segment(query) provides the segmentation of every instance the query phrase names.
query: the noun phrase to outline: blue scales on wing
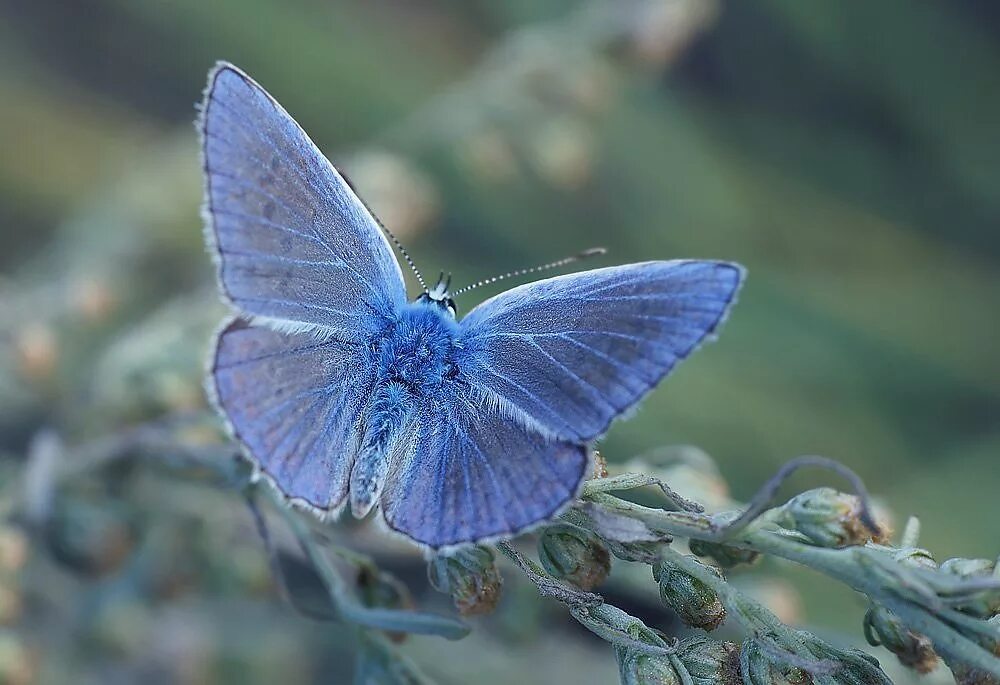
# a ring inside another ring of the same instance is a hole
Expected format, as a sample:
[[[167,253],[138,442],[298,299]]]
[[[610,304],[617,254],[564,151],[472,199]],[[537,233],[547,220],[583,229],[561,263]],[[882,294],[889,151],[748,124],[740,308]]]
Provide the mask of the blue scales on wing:
[[[244,445],[267,477],[289,497],[315,509],[336,510],[345,502],[353,454],[357,453],[358,424],[370,378],[360,377],[353,363],[353,346],[337,339],[322,338],[313,333],[286,333],[234,319],[220,332],[211,372],[212,394],[229,419],[234,436]]]
[[[375,330],[407,299],[400,268],[374,218],[336,170],[293,119],[267,92],[237,68],[223,63],[211,73],[200,120],[206,187],[206,214],[212,243],[216,247],[221,289],[234,306],[249,315],[289,323],[289,328],[301,328],[303,324],[321,326],[353,338]]]
[[[437,549],[500,537],[509,537],[551,518],[575,498],[589,465],[586,446],[551,438],[505,420],[502,416],[465,403],[460,389],[456,395],[439,407],[424,406],[420,412],[421,420],[413,422],[399,441],[381,501],[383,517],[389,527],[426,546]]]
[[[392,320],[407,298],[402,275],[388,243],[363,203],[287,112],[255,82],[232,65],[220,64],[210,75],[199,125],[202,135],[208,240],[216,252],[220,288],[243,318],[232,321],[218,336],[210,384],[233,432],[257,467],[288,497],[322,510],[337,510],[345,500],[352,466],[357,451],[364,400],[371,390],[371,371],[358,363],[357,349]]]
[[[649,262],[601,269],[547,279],[513,288],[477,306],[461,322],[467,369],[483,404],[496,408],[515,422],[536,427],[554,437],[587,443],[603,433],[614,419],[628,410],[719,327],[733,302],[743,277],[743,269],[732,263],[694,260]]]

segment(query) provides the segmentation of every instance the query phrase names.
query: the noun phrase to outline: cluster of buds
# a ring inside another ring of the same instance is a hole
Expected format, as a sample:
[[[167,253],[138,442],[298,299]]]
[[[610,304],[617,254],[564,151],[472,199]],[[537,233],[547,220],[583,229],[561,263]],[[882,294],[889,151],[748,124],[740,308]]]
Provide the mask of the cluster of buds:
[[[739,646],[730,642],[721,642],[698,637],[681,641],[673,655],[661,656],[625,651],[619,653],[619,671],[622,685],[681,685],[687,683],[694,685],[743,685],[739,667]]]
[[[842,493],[830,488],[817,488],[795,496],[776,512],[778,523],[801,534],[814,544],[821,547],[838,548],[863,544],[873,539],[873,533],[862,520],[863,506],[859,497]]]
[[[567,580],[583,590],[592,590],[604,582],[611,571],[611,557],[608,549],[596,535],[580,527],[564,523],[558,523],[545,528],[539,536],[538,545],[539,560],[546,571],[554,577]]]
[[[451,555],[440,555],[432,559],[428,566],[428,574],[431,585],[440,592],[450,594],[457,610],[463,615],[473,615],[489,613],[495,609],[501,595],[502,581],[492,548],[480,546],[476,546],[460,550]]]
[[[658,565],[653,567],[653,577],[658,582],[661,600],[676,613],[686,625],[710,631],[718,627],[726,618],[726,610],[716,592],[709,586],[668,561],[663,561]],[[714,567],[703,564],[699,561],[694,561],[716,576],[722,578],[721,572]]]
[[[833,647],[804,631],[797,631],[797,641],[809,654],[797,655],[802,665],[791,663],[792,659],[782,658],[779,651],[765,649],[754,639],[749,639],[743,644],[740,654],[740,670],[744,685],[810,685],[817,682],[816,676],[822,674],[820,681],[840,685],[893,685],[874,658],[856,649],[841,650]]]

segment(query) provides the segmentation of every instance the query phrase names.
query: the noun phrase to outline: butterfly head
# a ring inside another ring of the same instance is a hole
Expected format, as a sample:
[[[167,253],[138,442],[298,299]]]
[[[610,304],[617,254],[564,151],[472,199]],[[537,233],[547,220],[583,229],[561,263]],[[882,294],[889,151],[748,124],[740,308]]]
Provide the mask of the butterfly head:
[[[442,272],[436,285],[418,297],[419,302],[429,303],[433,304],[450,313],[452,317],[456,316],[457,310],[450,291],[451,278],[451,274],[446,275]]]

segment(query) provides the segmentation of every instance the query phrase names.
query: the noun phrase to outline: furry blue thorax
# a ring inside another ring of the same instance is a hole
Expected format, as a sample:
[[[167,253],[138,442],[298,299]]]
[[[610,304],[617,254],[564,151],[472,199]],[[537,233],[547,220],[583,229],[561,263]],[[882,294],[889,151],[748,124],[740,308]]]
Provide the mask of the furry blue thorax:
[[[363,412],[361,446],[350,475],[350,501],[352,513],[359,518],[365,516],[377,501],[389,470],[392,447],[416,407],[423,402],[438,404],[447,387],[458,375],[461,348],[458,342],[459,327],[451,311],[430,300],[418,299],[402,308],[397,318],[372,338],[365,352],[365,365],[373,371],[375,379],[368,408]]]

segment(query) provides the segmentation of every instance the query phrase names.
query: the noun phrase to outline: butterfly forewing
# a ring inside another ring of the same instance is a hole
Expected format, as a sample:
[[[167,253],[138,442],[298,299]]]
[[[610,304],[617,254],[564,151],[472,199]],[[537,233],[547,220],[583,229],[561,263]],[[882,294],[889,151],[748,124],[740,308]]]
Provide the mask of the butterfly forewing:
[[[322,326],[355,337],[377,329],[407,299],[401,273],[390,246],[364,205],[292,118],[260,86],[232,65],[220,65],[210,76],[200,123],[206,181],[206,215],[218,260],[220,285],[230,301],[245,314],[283,321]]]
[[[612,420],[630,408],[710,335],[726,316],[742,280],[743,269],[730,263],[705,261],[645,262],[561,276],[521,286],[496,296],[474,309],[462,322],[467,382],[485,398],[505,407],[512,419],[537,422],[555,437],[588,442],[606,431]]]

